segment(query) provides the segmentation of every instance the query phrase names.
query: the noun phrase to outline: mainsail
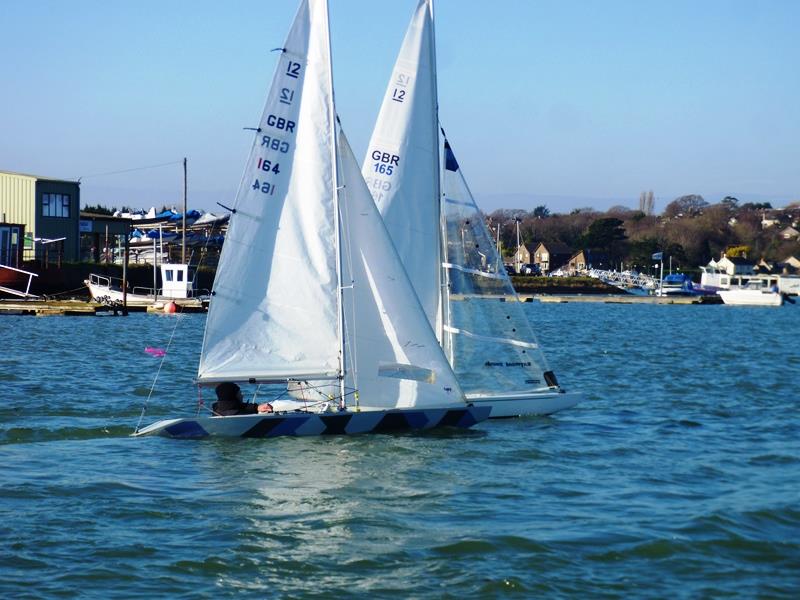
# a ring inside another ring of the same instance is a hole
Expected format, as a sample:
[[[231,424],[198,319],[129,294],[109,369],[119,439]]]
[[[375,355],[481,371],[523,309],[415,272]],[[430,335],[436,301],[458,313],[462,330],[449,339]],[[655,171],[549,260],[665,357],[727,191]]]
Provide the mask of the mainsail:
[[[408,29],[389,84],[362,168],[362,172],[432,327],[439,337],[441,332],[442,318],[440,267],[441,247],[439,232],[440,228],[439,191],[438,168],[439,152],[438,121],[436,111],[436,83],[434,34],[430,3],[426,0],[421,0],[416,10]]]
[[[430,0],[421,0],[413,16],[390,81],[362,169],[363,173],[432,325],[436,329],[465,394],[510,394],[551,388],[555,378],[545,379],[546,363],[504,268],[480,211],[475,203],[449,145],[445,139],[444,170],[440,164],[440,147],[436,90],[435,49]],[[441,311],[432,311],[437,302],[441,302]]]
[[[327,5],[321,0],[302,1],[283,48],[233,208],[231,220],[216,275],[198,372],[199,382],[231,380],[269,381],[288,378],[334,378],[341,374],[336,238],[334,213],[335,179],[335,140]]]

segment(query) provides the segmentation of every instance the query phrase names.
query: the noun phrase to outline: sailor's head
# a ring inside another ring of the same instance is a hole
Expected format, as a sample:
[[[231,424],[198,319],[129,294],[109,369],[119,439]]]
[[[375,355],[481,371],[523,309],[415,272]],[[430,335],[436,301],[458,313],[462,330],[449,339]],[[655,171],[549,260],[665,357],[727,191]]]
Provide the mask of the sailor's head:
[[[240,388],[236,383],[230,382],[223,382],[216,386],[215,391],[219,401],[232,401],[241,400],[242,396]]]

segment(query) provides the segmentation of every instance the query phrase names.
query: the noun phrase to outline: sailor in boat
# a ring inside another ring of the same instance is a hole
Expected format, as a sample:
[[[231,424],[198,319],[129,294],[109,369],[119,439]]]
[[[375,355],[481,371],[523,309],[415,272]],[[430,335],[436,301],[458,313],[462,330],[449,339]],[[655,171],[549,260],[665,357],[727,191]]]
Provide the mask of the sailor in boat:
[[[236,383],[230,382],[224,382],[215,387],[217,402],[213,403],[212,410],[215,416],[227,416],[247,414],[268,413],[274,412],[271,404],[267,403],[255,404],[257,403],[244,403],[243,396],[240,388]]]

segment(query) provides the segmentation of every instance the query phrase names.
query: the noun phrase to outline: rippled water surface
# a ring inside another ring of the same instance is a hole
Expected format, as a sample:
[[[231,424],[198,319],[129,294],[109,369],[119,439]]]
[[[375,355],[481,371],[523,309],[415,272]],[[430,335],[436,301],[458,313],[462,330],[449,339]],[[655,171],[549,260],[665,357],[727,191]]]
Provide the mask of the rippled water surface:
[[[0,415],[0,597],[252,596],[329,597],[800,597],[800,352],[798,345],[800,306],[771,309],[712,306],[651,306],[533,303],[524,306],[535,321],[552,366],[566,387],[584,391],[584,403],[554,417],[486,422],[465,433],[449,431],[410,435],[194,441],[130,438],[161,360],[144,353],[145,346],[166,347],[175,332],[144,422],[169,415],[190,414],[198,396],[193,384],[205,316],[173,316],[0,318],[5,340],[0,357],[0,384],[4,392]]]

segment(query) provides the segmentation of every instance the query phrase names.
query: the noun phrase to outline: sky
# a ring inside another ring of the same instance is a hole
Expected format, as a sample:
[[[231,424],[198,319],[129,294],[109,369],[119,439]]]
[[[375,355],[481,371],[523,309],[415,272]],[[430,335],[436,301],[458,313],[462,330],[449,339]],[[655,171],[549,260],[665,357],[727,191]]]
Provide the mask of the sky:
[[[800,2],[793,0],[649,0],[435,0],[440,118],[468,182],[482,209],[548,207],[554,212],[622,205],[636,208],[641,191],[654,190],[657,212],[678,196],[697,193],[713,204],[729,194],[745,201],[770,201],[776,207],[800,199],[800,35]],[[215,202],[231,203],[253,138],[249,131],[260,115],[278,56],[269,50],[282,45],[298,5],[295,0],[182,1],[0,0],[0,169],[81,181],[81,205],[181,207],[183,190],[182,158],[187,156],[189,208],[221,211]],[[363,156],[398,51],[417,0],[329,0],[337,111],[357,156]]]

